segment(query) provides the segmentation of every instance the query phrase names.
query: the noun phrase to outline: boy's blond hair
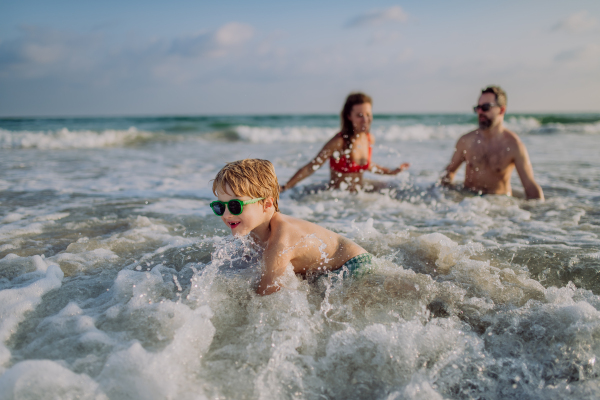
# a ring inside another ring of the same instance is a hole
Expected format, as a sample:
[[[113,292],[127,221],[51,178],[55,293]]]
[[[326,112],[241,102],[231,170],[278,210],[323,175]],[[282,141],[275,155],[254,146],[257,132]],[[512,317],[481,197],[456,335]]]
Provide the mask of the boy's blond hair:
[[[214,180],[212,189],[215,196],[218,196],[217,191],[220,187],[224,190],[227,184],[236,196],[248,196],[252,198],[264,198],[273,197],[275,210],[278,211],[279,185],[273,164],[269,160],[255,159],[245,159],[228,163],[218,172]]]

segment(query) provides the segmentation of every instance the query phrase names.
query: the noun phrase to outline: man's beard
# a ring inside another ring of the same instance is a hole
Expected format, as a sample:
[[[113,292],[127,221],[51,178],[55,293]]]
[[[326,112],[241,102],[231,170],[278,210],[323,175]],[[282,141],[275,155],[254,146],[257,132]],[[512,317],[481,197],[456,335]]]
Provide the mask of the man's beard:
[[[492,120],[484,116],[480,116],[479,119],[479,126],[480,128],[485,130],[490,128],[492,124]]]

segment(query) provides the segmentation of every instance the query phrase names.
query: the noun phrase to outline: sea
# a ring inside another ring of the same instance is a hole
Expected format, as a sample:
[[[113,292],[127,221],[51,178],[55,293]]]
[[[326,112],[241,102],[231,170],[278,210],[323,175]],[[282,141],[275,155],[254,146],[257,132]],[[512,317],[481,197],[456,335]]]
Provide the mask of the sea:
[[[370,179],[388,181],[382,193],[310,190],[329,178],[327,165],[280,198],[280,210],[349,237],[375,256],[374,271],[358,279],[307,279],[289,273],[284,290],[262,298],[254,293],[261,270],[260,255],[249,238],[235,238],[208,206],[214,198],[211,181],[224,163],[250,157],[272,160],[281,184],[312,158],[340,126],[338,115],[174,116],[47,118],[0,118],[0,399],[600,399],[600,235],[600,114],[576,114],[514,114],[506,116],[506,125],[518,134],[528,149],[536,180],[543,189],[547,201],[525,200],[517,172],[511,177],[515,196],[480,196],[439,187],[438,182],[460,136],[476,127],[475,114],[374,115],[374,162],[392,168],[409,161],[410,168],[396,176],[366,175]],[[456,179],[464,179],[464,166]]]

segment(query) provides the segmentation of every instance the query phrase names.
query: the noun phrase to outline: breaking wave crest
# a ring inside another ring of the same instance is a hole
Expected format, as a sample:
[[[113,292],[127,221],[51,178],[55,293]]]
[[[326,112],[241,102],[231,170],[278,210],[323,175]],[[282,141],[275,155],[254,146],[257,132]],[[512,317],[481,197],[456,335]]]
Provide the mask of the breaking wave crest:
[[[151,133],[140,131],[133,127],[126,130],[115,130],[109,129],[98,132],[90,130],[70,130],[65,128],[55,131],[12,131],[0,129],[0,148],[9,149],[26,148],[49,149],[88,149],[93,148],[116,147],[133,144],[142,141],[147,140],[153,136]]]

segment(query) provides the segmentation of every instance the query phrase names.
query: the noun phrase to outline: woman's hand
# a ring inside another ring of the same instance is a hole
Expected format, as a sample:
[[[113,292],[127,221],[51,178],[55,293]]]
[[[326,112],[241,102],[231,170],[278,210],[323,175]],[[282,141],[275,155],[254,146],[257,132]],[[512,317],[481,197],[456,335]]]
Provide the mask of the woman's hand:
[[[392,171],[390,171],[390,174],[394,174],[394,175],[399,173],[409,168],[410,164],[408,163],[403,163],[397,168]]]

